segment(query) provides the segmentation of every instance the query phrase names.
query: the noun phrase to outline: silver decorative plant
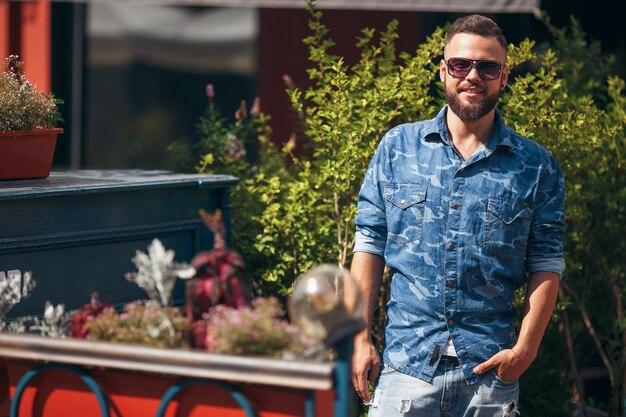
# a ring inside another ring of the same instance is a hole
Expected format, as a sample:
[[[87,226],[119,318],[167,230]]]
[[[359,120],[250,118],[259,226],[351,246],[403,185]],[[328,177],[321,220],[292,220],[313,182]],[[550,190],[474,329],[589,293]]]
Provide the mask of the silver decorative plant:
[[[170,304],[172,294],[177,278],[186,279],[193,277],[197,271],[190,264],[174,262],[175,254],[174,250],[166,250],[161,241],[155,238],[148,247],[148,253],[137,250],[135,256],[132,260],[137,268],[137,273],[127,273],[126,278],[146,291],[150,300],[164,308]],[[165,331],[172,339],[175,335],[175,328],[166,312],[162,309],[162,319],[159,324],[148,328],[148,335],[156,339]]]
[[[20,270],[10,270],[5,273],[4,271],[0,271],[0,320],[3,320],[10,309],[24,298],[29,295],[32,290],[35,286],[35,282],[32,278],[30,271],[27,271],[22,274]]]
[[[42,319],[35,317],[32,318],[34,322],[28,327],[28,331],[38,331],[43,336],[61,338],[68,337],[69,316],[65,312],[65,308],[64,304],[59,304],[55,306],[51,302],[46,302],[44,314]]]
[[[162,306],[168,306],[171,300],[172,293],[177,277],[184,279],[190,278],[194,276],[195,270],[191,265],[184,263],[178,263],[174,262],[175,252],[172,250],[166,250],[160,240],[155,238],[148,247],[148,254],[141,251],[137,250],[135,256],[132,260],[137,268],[137,273],[127,273],[126,278],[145,290],[151,300],[157,302]]]

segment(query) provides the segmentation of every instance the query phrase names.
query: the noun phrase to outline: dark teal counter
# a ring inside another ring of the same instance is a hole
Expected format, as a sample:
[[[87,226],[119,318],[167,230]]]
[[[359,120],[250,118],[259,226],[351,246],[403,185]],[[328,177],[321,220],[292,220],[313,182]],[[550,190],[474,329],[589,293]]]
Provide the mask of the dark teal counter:
[[[122,171],[80,171],[52,173],[47,180],[0,181],[0,271],[12,270],[31,271],[37,284],[31,295],[10,311],[9,317],[43,313],[45,302],[64,303],[67,311],[88,302],[92,292],[98,292],[102,301],[122,303],[145,297],[143,290],[124,280],[124,273],[135,270],[131,260],[137,249],[144,251],[153,238],[158,237],[167,248],[175,250],[177,261],[189,261],[197,251],[211,248],[213,237],[197,215],[200,208],[211,212],[220,207],[228,226],[230,222],[230,190],[238,179],[232,176],[179,174],[163,171],[126,170]],[[184,294],[182,285],[177,285],[174,296],[180,303]]]

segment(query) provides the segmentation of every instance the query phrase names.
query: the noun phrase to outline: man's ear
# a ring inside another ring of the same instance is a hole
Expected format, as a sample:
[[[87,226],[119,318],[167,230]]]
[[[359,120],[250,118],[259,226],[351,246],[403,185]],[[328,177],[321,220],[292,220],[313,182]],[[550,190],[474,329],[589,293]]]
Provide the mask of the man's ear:
[[[440,62],[439,74],[440,80],[441,82],[445,83],[446,73],[446,65],[444,60],[442,59]]]
[[[508,82],[508,77],[509,71],[508,66],[505,66],[502,71],[501,82],[500,90],[503,90],[506,86]]]

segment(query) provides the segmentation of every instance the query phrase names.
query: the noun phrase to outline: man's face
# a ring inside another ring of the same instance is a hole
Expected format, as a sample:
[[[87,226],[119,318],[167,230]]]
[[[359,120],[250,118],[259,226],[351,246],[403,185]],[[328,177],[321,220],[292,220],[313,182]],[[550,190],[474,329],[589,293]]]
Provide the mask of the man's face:
[[[506,84],[508,76],[508,67],[503,67],[499,77],[493,80],[484,80],[480,76],[475,65],[465,77],[459,78],[449,75],[446,63],[443,59],[440,63],[440,78],[445,87],[445,97],[451,111],[466,123],[472,123],[493,111],[498,100],[500,92]],[[457,34],[451,40],[444,50],[444,57],[446,61],[452,58],[464,58],[475,61],[479,60],[496,61],[504,65],[506,61],[506,55],[505,51],[495,38],[466,34]]]

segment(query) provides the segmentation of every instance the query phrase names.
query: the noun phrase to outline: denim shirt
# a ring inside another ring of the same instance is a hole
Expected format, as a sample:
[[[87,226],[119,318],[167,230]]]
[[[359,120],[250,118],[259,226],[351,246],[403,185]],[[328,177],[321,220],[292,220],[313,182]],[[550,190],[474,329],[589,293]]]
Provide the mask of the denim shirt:
[[[469,159],[464,160],[452,145],[446,122],[447,106],[432,120],[401,125],[391,130],[383,137],[368,168],[359,194],[354,251],[369,252],[383,257],[392,274],[383,357],[384,363],[401,372],[428,381],[432,379],[446,341],[451,338],[467,382],[471,384],[480,380],[471,370],[501,350],[512,347],[516,340],[514,321],[517,315],[513,300],[515,290],[526,283],[528,274],[540,271],[550,271],[561,275],[565,266],[562,249],[565,193],[562,174],[554,157],[544,148],[506,126],[496,111],[494,134]]]

